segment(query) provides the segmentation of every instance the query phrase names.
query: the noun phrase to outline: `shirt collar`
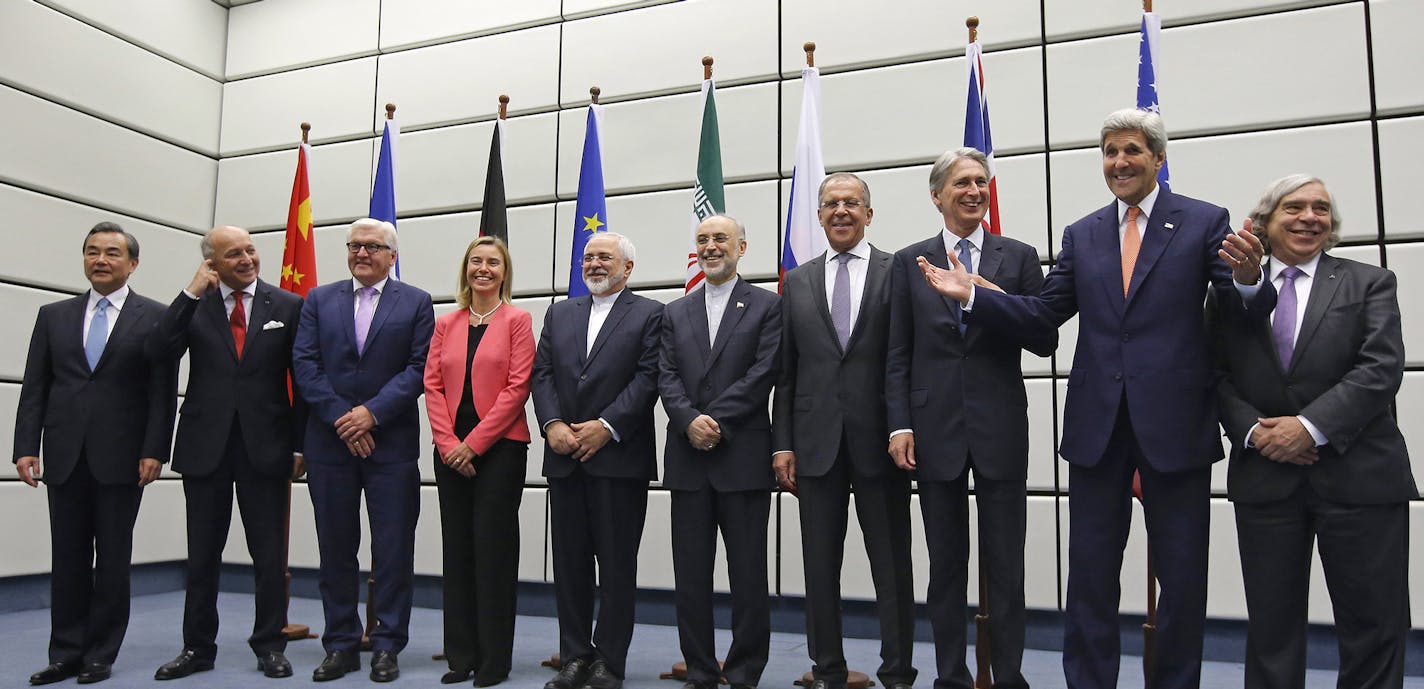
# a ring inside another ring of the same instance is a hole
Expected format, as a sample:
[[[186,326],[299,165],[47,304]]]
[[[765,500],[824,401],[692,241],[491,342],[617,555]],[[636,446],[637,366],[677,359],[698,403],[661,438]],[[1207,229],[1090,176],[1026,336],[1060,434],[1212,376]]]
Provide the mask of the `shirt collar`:
[[[1324,252],[1320,252],[1307,261],[1295,266],[1298,269],[1307,277],[1313,277],[1315,275],[1321,256]],[[1269,260],[1270,268],[1270,278],[1274,281],[1288,266],[1274,257]]]
[[[981,223],[969,236],[964,238],[969,240],[975,249],[982,252],[984,239],[984,231],[983,226]],[[961,238],[946,228],[942,232],[942,236],[947,250],[954,250]]]
[[[110,303],[117,309],[121,311],[126,300],[130,292],[130,288],[126,284],[108,295],[100,295],[91,288],[89,291],[88,310],[92,312],[101,298],[107,298]]]
[[[867,239],[863,237],[856,245],[846,252],[858,258],[868,260],[871,255],[871,247]],[[836,256],[840,253],[829,247],[825,255],[827,263],[833,262]]]
[[[1156,202],[1161,191],[1161,184],[1155,184],[1153,190],[1136,205],[1140,209],[1141,217],[1146,218],[1150,218]],[[1130,206],[1120,199],[1117,200],[1118,222],[1121,226],[1125,221],[1126,215]]]
[[[219,287],[222,299],[225,301],[233,294],[234,290],[225,283],[219,281]],[[255,280],[240,291],[250,296],[255,298],[255,290],[256,282]]]
[[[371,285],[375,290],[377,295],[383,294],[385,286],[389,280],[389,276],[379,281],[373,285]],[[359,293],[359,291],[365,287],[359,280],[353,277],[352,280],[352,285],[353,293]]]
[[[615,302],[621,296],[622,290],[603,296],[591,295],[594,306],[608,306]]]
[[[733,278],[720,285],[714,285],[709,281],[704,283],[704,288],[707,297],[717,299],[723,298],[730,293],[737,283],[739,276],[733,276]]]

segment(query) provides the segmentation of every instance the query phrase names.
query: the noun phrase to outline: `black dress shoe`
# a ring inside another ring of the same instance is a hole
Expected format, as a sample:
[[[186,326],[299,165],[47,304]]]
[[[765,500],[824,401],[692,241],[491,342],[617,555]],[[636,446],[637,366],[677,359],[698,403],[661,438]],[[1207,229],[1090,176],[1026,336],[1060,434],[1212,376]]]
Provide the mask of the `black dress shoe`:
[[[888,689],[913,689],[912,684],[907,682],[897,682],[889,685]]]
[[[99,662],[89,662],[84,664],[82,669],[77,676],[77,683],[82,684],[87,684],[101,682],[111,677],[111,664]]]
[[[473,681],[473,687],[489,687],[497,685],[505,681],[508,677],[506,674],[505,676],[490,678],[476,676]]]
[[[684,684],[683,689],[713,689],[717,686],[718,682],[712,681],[705,682],[694,680],[689,680]]]
[[[212,659],[200,659],[193,650],[185,648],[176,658],[160,666],[154,676],[154,680],[168,680],[186,677],[196,672],[207,671],[214,669],[214,663]]]
[[[258,655],[258,669],[263,672],[266,677],[273,678],[279,678],[290,677],[293,673],[292,666],[282,651],[270,651]]]
[[[400,676],[396,652],[390,651],[376,651],[372,657],[370,667],[370,679],[375,682],[392,682]]]
[[[76,676],[82,668],[82,663],[78,661],[71,661],[51,664],[30,676],[29,681],[30,685],[43,685],[58,682]]]
[[[323,661],[313,672],[313,681],[326,681],[333,680],[343,677],[347,673],[359,670],[359,654],[355,651],[333,651],[328,653]]]
[[[567,662],[555,677],[544,685],[544,689],[580,689],[588,679],[590,668],[588,662],[577,658]]]
[[[442,684],[454,684],[463,682],[469,680],[473,674],[472,670],[461,671],[451,670],[442,675],[440,682]]]
[[[623,684],[622,679],[616,676],[601,659],[593,663],[590,674],[581,689],[621,689]]]

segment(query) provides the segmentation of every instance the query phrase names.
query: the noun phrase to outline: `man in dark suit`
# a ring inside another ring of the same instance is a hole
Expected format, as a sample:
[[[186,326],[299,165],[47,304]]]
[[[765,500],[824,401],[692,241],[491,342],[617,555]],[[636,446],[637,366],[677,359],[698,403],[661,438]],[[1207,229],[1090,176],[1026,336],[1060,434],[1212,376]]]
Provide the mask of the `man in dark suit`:
[[[1261,281],[1261,244],[1248,229],[1233,234],[1226,210],[1158,187],[1156,176],[1165,161],[1166,131],[1156,113],[1128,108],[1108,115],[1100,134],[1104,179],[1117,200],[1066,227],[1058,258],[1038,296],[1005,294],[989,289],[975,289],[970,276],[952,254],[950,271],[919,260],[927,281],[961,303],[969,328],[982,327],[1005,333],[1049,331],[1077,314],[1079,333],[1067,395],[1059,453],[1069,464],[1069,579],[1065,608],[1064,672],[1069,689],[1114,687],[1118,678],[1120,648],[1118,612],[1122,555],[1130,526],[1133,473],[1140,473],[1153,560],[1161,585],[1155,674],[1148,686],[1165,688],[1194,687],[1199,684],[1205,615],[1211,463],[1222,457],[1203,304],[1210,286],[1225,309],[1246,318],[1263,319],[1274,304],[1275,291]]]
[[[1323,253],[1338,242],[1339,212],[1319,178],[1297,173],[1269,185],[1250,217],[1271,258],[1267,269],[1279,296],[1270,323],[1223,318],[1217,322],[1226,375],[1218,388],[1223,424],[1232,443],[1227,492],[1234,503],[1248,615],[1245,687],[1303,687],[1312,544],[1316,539],[1333,607],[1339,646],[1339,687],[1377,688],[1402,687],[1409,616],[1408,565],[1408,502],[1418,496],[1405,443],[1390,409],[1403,378],[1404,352],[1395,276],[1391,271]]]
[[[222,553],[228,536],[235,484],[255,580],[254,623],[248,642],[258,658],[258,668],[268,677],[290,677],[292,668],[285,656],[285,544],[289,483],[300,464],[300,431],[288,391],[292,345],[300,314],[302,298],[258,280],[260,260],[249,233],[240,227],[223,226],[211,230],[199,244],[203,258],[193,279],[168,308],[148,342],[149,358],[175,363],[189,352],[189,379],[174,446],[173,469],[182,474],[186,504],[188,555],[182,653],[156,670],[155,680],[175,679],[214,668],[218,627],[217,598]]]
[[[669,304],[664,313],[659,388],[668,421],[663,485],[672,491],[671,521],[678,629],[689,680],[686,689],[711,689],[723,676],[733,688],[755,687],[768,660],[770,631],[767,554],[767,533],[773,477],[767,460],[772,450],[768,399],[777,375],[782,316],[777,295],[740,280],[735,269],[746,248],[744,226],[729,216],[715,215],[703,220],[694,234],[698,265],[707,277],[703,287]],[[732,594],[732,643],[720,672],[716,661],[712,601],[712,585],[718,528],[726,545],[727,570]]]
[[[388,276],[397,256],[396,231],[390,223],[366,218],[353,222],[347,233],[348,264],[352,278],[314,288],[305,301],[293,350],[295,386],[310,407],[304,442],[321,559],[319,575],[326,623],[323,641],[327,656],[312,675],[315,681],[336,679],[358,669],[362,628],[357,611],[359,585],[357,551],[360,539],[359,504],[364,491],[370,530],[376,626],[371,635],[371,680],[389,682],[399,677],[397,655],[407,643],[412,597],[415,528],[419,510],[420,420],[416,401],[423,392],[423,369],[435,321],[430,294]]]
[[[845,689],[848,672],[842,644],[840,573],[842,568],[850,491],[854,487],[856,510],[870,564],[880,622],[881,664],[877,675],[884,686],[897,689],[911,686],[917,674],[912,662],[914,616],[908,474],[897,469],[885,449],[885,359],[890,310],[890,255],[873,247],[864,237],[873,215],[868,186],[856,175],[842,172],[825,177],[819,188],[819,217],[831,250],[786,273],[782,283],[781,369],[772,407],[775,437],[773,467],[779,484],[798,496],[806,593],[806,626],[814,689]]]
[[[945,230],[896,252],[891,277],[891,307],[886,390],[891,453],[899,467],[916,472],[923,516],[930,559],[929,607],[936,648],[938,686],[970,686],[974,681],[966,664],[966,621],[969,541],[968,514],[968,474],[972,467],[987,599],[979,604],[991,611],[988,642],[994,687],[1028,687],[1021,671],[1025,629],[1024,562],[1028,452],[1027,402],[1020,360],[1023,348],[1048,357],[1057,345],[1056,330],[1011,332],[969,326],[961,316],[959,304],[931,289],[916,266],[920,256],[936,267],[949,268],[951,254],[973,274],[1011,294],[1037,295],[1044,281],[1035,248],[984,230],[983,221],[991,200],[987,156],[971,147],[942,154],[929,172],[930,198],[943,217]]]
[[[82,684],[108,679],[126,631],[129,615],[130,568],[134,527],[143,487],[155,480],[168,457],[175,402],[176,370],[170,363],[150,363],[144,356],[144,341],[162,317],[163,306],[130,290],[126,282],[139,263],[139,242],[114,222],[100,222],[90,230],[83,243],[84,273],[92,287],[82,295],[41,307],[32,333],[15,422],[14,459],[20,479],[34,488],[43,479],[48,492],[52,551],[50,665],[28,678],[32,685],[48,684],[76,676]]]
[[[583,278],[591,294],[556,303],[547,311],[530,380],[535,412],[546,440],[543,474],[548,477],[555,591],[560,630],[559,647],[563,667],[545,689],[618,689],[622,684],[634,622],[637,558],[647,508],[648,482],[657,476],[653,407],[657,393],[658,352],[663,305],[625,289],[636,259],[633,243],[621,235],[599,232],[588,240],[583,258]],[[594,631],[595,581],[598,585],[598,621]]]

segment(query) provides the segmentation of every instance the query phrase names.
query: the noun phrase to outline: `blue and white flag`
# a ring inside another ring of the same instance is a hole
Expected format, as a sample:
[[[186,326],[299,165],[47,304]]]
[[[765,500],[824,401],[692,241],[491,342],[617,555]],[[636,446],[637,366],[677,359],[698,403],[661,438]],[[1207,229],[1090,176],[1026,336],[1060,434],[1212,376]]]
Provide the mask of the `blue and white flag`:
[[[818,68],[809,66],[802,70],[803,92],[791,187],[789,196],[780,269],[780,276],[827,250],[828,244],[818,218],[818,189],[825,175],[821,138],[821,100]]]
[[[568,296],[572,298],[590,294],[582,279],[582,261],[586,244],[595,232],[606,231],[607,217],[604,186],[601,163],[600,131],[602,127],[603,112],[601,105],[591,104],[588,112],[584,145],[581,164],[572,243]]]
[[[989,178],[989,209],[982,223],[986,231],[995,234],[1001,234],[996,174],[988,108],[985,93],[985,81],[982,64],[982,46],[977,40],[969,43],[966,48],[967,82],[967,101],[963,145],[977,149],[986,155]]]
[[[1161,22],[1160,16],[1153,12],[1144,12],[1141,27],[1136,104],[1137,108],[1151,111],[1160,115],[1161,111],[1156,73],[1156,66],[1161,64],[1160,57],[1160,44]],[[1158,173],[1157,181],[1164,190],[1170,191],[1168,166],[1165,160]]]

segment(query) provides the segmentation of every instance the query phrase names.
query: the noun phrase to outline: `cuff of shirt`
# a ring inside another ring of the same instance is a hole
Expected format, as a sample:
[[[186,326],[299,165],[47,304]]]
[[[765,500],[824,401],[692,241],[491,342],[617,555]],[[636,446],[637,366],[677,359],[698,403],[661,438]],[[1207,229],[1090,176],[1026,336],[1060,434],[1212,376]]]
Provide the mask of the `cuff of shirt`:
[[[1261,272],[1261,276],[1254,285],[1248,285],[1238,282],[1233,277],[1233,283],[1243,300],[1249,300],[1255,296],[1267,278],[1263,265]]]
[[[1303,416],[1297,415],[1296,417],[1310,434],[1314,442],[1317,447],[1328,444],[1328,439],[1313,423]]]
[[[910,429],[898,429],[893,431],[889,434],[889,438],[893,439],[895,436],[908,433],[912,434],[914,430]]]
[[[962,310],[966,312],[971,312],[973,308],[976,294],[975,285],[971,284],[970,287],[969,298],[965,303],[961,305]]]
[[[615,442],[621,442],[621,437],[611,424],[601,417],[599,417],[599,421],[609,432]]]
[[[189,298],[195,301],[199,300],[200,298],[199,296],[195,295],[190,292],[185,288],[182,291],[183,294]]]

